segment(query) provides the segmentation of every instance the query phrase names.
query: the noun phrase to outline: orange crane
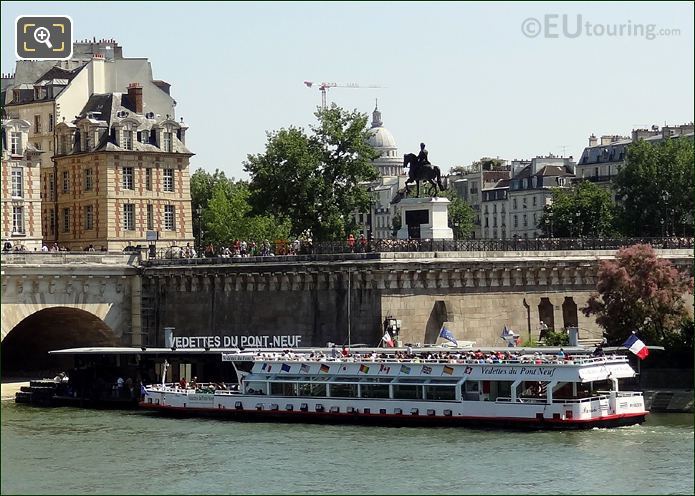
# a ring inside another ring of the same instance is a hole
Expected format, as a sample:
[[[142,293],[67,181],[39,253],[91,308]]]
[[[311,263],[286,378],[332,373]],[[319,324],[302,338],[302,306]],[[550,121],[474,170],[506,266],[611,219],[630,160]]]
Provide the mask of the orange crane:
[[[345,88],[382,88],[382,86],[376,85],[360,85],[356,83],[345,83],[323,82],[319,83],[305,80],[304,83],[307,87],[311,88],[316,85],[321,92],[322,96],[322,108],[326,108],[326,95],[328,88],[334,87]]]

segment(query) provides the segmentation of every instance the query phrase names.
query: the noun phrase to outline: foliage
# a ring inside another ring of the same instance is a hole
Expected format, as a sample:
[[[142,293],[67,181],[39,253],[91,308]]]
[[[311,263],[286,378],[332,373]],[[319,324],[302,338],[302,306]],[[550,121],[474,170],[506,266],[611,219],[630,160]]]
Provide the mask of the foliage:
[[[505,165],[505,160],[497,158],[483,157],[479,160],[474,162],[469,166],[455,166],[449,169],[449,175],[461,175],[469,173],[473,171],[486,171],[501,170]]]
[[[569,343],[569,335],[567,331],[563,329],[558,331],[552,330],[545,330],[544,337],[544,342],[546,346],[567,346]]]
[[[552,192],[552,202],[544,208],[544,212],[539,222],[539,227],[543,230],[544,237],[578,237],[582,236],[591,237],[606,237],[614,234],[614,212],[615,208],[609,191],[590,182],[584,181],[574,188],[554,188]]]
[[[520,345],[520,347],[529,347],[533,348],[541,346],[540,345],[537,340],[531,338],[531,339],[524,340]]]
[[[641,339],[648,344],[668,344],[676,340],[682,340],[681,333],[684,319],[689,317],[684,301],[684,295],[693,291],[693,280],[690,275],[680,273],[668,260],[658,258],[650,245],[634,245],[617,251],[616,260],[605,260],[600,263],[598,275],[597,293],[591,296],[586,307],[582,309],[585,316],[596,315],[596,322],[605,329],[609,344],[620,345],[634,331],[639,331]]]
[[[614,187],[620,202],[619,217],[621,229],[627,236],[692,235],[693,189],[693,165],[695,161],[693,143],[692,139],[678,138],[665,140],[656,144],[640,140],[629,145],[625,164],[614,180]]]
[[[244,164],[245,169],[251,176],[249,201],[255,213],[288,220],[294,235],[309,229],[320,240],[343,239],[345,233],[353,231],[355,227],[351,213],[355,211],[368,211],[371,201],[369,193],[357,183],[376,179],[378,175],[372,161],[379,155],[367,142],[370,134],[366,127],[367,116],[356,111],[349,112],[334,105],[328,108],[318,110],[315,114],[319,122],[308,135],[302,128],[291,127],[268,133],[265,153],[248,156]]]
[[[470,237],[474,230],[474,220],[475,214],[471,206],[463,199],[459,197],[454,188],[450,188],[445,191],[445,195],[451,202],[448,207],[448,225],[453,231],[454,235],[454,239],[465,239]]]
[[[286,239],[289,234],[289,223],[285,221],[279,221],[269,216],[250,215],[251,208],[248,202],[249,192],[247,183],[240,181],[236,183],[229,183],[220,182],[215,185],[208,207],[203,212],[203,220],[205,227],[205,244],[212,243],[216,246],[223,245],[229,245],[234,239],[259,241],[266,240]]]
[[[400,214],[395,214],[392,218],[392,234],[393,236],[397,236],[398,231],[401,229],[402,225],[402,219]]]
[[[211,174],[200,167],[190,176],[190,184],[192,211],[193,231],[194,239],[201,239],[205,236],[200,237],[201,220],[197,212],[199,206],[203,213],[206,209],[217,184],[233,184],[234,179],[228,179],[223,172],[217,169]],[[207,229],[203,225],[203,235]]]

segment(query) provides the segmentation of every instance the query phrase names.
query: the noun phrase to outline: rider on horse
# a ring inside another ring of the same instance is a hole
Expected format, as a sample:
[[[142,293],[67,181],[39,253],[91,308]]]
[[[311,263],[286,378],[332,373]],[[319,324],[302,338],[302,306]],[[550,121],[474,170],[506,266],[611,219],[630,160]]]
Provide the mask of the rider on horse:
[[[430,166],[431,169],[431,164],[428,160],[428,153],[423,142],[420,145],[420,151],[417,157],[418,163],[421,166]]]

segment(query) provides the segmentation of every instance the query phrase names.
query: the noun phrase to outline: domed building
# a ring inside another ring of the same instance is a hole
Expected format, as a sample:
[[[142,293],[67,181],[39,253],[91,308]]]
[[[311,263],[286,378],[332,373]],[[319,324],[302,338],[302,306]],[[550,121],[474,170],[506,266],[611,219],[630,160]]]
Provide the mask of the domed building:
[[[392,134],[383,124],[381,113],[376,105],[372,115],[373,116],[370,130],[371,134],[368,143],[377,151],[381,153],[380,157],[374,160],[374,163],[377,167],[381,176],[396,176],[403,175],[402,166],[402,157],[399,156],[396,142]]]
[[[399,155],[396,142],[390,131],[383,126],[382,117],[377,105],[373,111],[370,131],[371,135],[368,142],[373,148],[382,154],[372,162],[377,168],[380,176],[377,180],[363,185],[372,193],[374,203],[368,213],[356,213],[355,217],[364,235],[371,239],[388,239],[393,238],[393,217],[396,213],[397,206],[390,204],[391,200],[404,185],[407,178],[403,168],[403,157]]]

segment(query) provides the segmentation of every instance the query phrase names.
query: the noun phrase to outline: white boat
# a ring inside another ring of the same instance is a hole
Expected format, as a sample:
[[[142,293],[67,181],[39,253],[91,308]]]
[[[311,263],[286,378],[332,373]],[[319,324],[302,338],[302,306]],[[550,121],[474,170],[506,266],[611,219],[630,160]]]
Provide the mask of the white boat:
[[[512,355],[501,351],[488,353],[460,351],[434,354],[434,358],[402,358],[401,354],[339,358],[293,353],[258,353],[240,352],[222,353],[222,360],[234,363],[239,383],[225,390],[218,385],[201,385],[196,389],[183,389],[174,384],[159,384],[146,387],[141,407],[169,414],[222,416],[242,420],[260,420],[407,425],[465,425],[563,429],[621,426],[642,423],[647,415],[642,392],[619,391],[619,379],[634,377],[635,373],[625,356],[576,356],[572,358],[543,354]]]

